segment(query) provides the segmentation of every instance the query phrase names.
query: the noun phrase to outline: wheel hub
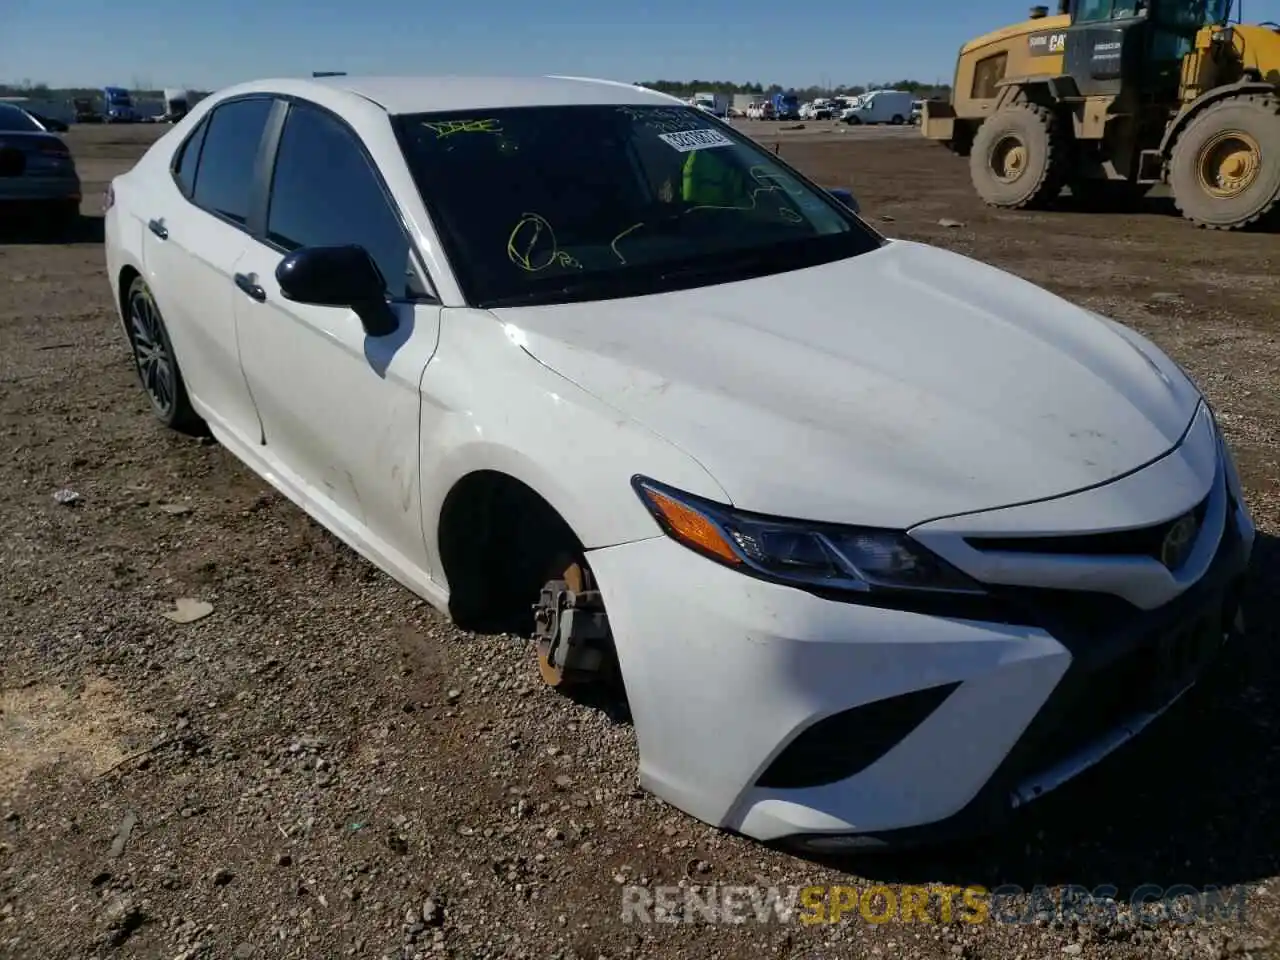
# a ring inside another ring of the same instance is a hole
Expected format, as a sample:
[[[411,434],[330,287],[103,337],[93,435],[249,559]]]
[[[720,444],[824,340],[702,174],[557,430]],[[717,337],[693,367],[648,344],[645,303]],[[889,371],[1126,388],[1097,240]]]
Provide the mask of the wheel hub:
[[[1240,131],[1223,131],[1212,138],[1202,148],[1196,170],[1199,185],[1204,192],[1217,199],[1230,199],[1241,195],[1255,182],[1262,165],[1261,148],[1252,136]]]
[[[576,561],[565,566],[560,577],[550,581],[544,586],[538,603],[534,605],[535,617],[534,636],[540,675],[548,685],[556,688],[597,678],[609,664],[606,654],[611,636],[601,594],[595,587],[590,571]]]
[[[1026,145],[1016,136],[1008,135],[997,141],[992,150],[990,166],[994,176],[1002,182],[1011,183],[1019,179],[1026,170],[1028,163],[1028,155]]]

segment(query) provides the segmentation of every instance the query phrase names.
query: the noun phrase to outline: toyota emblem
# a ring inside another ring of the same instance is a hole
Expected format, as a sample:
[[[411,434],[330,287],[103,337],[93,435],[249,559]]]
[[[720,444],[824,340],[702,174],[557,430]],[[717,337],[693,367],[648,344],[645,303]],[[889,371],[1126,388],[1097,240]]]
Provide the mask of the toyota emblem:
[[[1160,560],[1169,570],[1176,570],[1185,562],[1194,545],[1198,529],[1198,523],[1194,514],[1190,513],[1175,521],[1168,530],[1161,545]]]

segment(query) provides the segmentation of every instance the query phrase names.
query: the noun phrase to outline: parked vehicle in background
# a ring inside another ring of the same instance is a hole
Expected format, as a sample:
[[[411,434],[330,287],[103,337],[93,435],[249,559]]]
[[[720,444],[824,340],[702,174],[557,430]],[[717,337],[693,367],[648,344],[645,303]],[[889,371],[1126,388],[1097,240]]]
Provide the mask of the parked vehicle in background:
[[[136,123],[140,118],[130,91],[124,88],[111,86],[103,87],[104,111],[104,118],[106,123]]]
[[[819,98],[802,105],[799,118],[809,120],[824,120],[831,119],[835,116],[836,108],[835,100],[828,98]]]
[[[102,112],[98,110],[92,99],[86,98],[77,98],[73,100],[74,120],[75,124],[91,124],[102,123],[104,119]]]
[[[915,100],[912,104],[910,122],[914,125],[919,125],[921,122],[924,100]]]
[[[693,105],[719,118],[723,118],[727,116],[730,104],[730,96],[724,93],[708,92],[700,92],[694,94]]]
[[[760,102],[753,104],[747,108],[746,115],[748,119],[761,120],[771,120],[775,118],[775,107],[773,102],[769,100],[765,100]]]
[[[16,219],[28,220],[35,226],[53,232],[63,232],[78,220],[81,198],[81,185],[73,158],[65,142],[26,111],[11,104],[0,103],[0,220],[7,222]]]
[[[800,119],[799,109],[800,105],[798,98],[794,93],[775,93],[770,101],[773,107],[773,119],[784,121]]]
[[[165,89],[163,93],[164,99],[164,112],[159,118],[161,122],[176,123],[186,116],[189,111],[192,100],[191,91],[184,89]]]
[[[898,125],[905,124],[912,113],[913,95],[907,91],[878,90],[866,93],[859,98],[857,104],[844,111],[841,118],[847,124],[875,124],[886,123]]]

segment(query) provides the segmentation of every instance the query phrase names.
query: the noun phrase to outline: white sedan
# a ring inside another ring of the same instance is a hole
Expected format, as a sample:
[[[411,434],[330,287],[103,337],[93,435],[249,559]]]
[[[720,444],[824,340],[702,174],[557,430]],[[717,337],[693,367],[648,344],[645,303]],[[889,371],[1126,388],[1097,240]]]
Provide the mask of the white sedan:
[[[578,79],[343,78],[250,82],[206,98],[110,187],[106,225],[110,287],[154,413],[171,428],[210,431],[228,450],[373,563],[462,624],[531,633],[547,682],[600,684],[626,698],[639,742],[641,784],[699,819],[767,841],[786,840],[812,850],[899,843],[985,828],[1100,759],[1166,708],[1239,625],[1238,602],[1254,534],[1232,458],[1205,399],[1179,367],[1144,337],[1004,272],[939,248],[883,238],[839,199],[707,113],[638,86]]]

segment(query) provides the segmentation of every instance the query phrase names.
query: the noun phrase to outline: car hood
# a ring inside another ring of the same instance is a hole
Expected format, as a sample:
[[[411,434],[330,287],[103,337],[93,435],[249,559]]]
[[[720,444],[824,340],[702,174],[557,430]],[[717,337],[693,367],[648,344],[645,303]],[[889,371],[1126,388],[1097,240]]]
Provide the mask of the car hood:
[[[939,248],[894,240],[871,253],[822,266],[716,286],[610,301],[493,310],[535,359],[673,443],[701,463],[740,509],[803,519],[905,528],[927,520],[1058,496],[1112,480],[1166,454],[1183,436],[1199,404],[1199,392],[1172,361],[1140,336],[1006,272]],[[610,457],[606,435],[593,455]]]

